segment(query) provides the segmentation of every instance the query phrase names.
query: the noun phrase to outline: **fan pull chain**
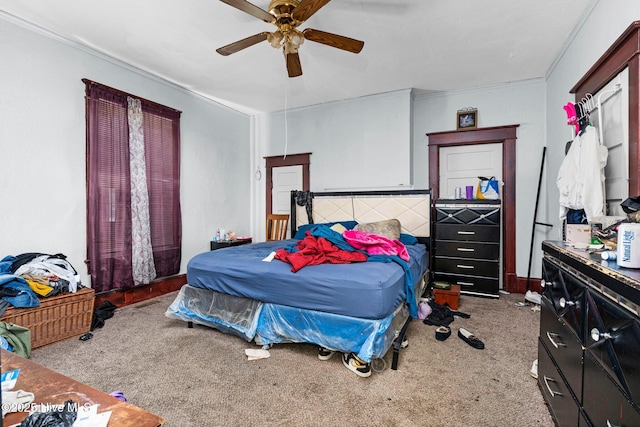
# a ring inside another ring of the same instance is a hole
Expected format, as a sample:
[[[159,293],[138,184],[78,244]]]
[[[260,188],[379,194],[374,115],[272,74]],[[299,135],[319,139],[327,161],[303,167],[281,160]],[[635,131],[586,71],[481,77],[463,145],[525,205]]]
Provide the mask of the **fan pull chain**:
[[[284,92],[285,92],[284,97],[284,113],[285,135],[285,142],[284,157],[282,158],[286,159],[287,152],[288,148],[288,120],[287,116],[288,112],[287,110],[288,106],[288,78],[285,77]]]

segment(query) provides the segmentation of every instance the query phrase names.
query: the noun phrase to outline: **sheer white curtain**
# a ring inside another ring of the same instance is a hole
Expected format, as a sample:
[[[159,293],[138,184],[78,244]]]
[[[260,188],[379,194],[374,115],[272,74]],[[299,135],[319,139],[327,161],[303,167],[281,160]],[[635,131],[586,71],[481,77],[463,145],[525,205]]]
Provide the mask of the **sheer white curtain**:
[[[132,235],[132,270],[134,285],[149,283],[156,278],[156,273],[151,242],[151,237],[149,207],[149,201],[146,172],[142,106],[140,100],[127,96],[128,108],[130,158],[131,193]]]

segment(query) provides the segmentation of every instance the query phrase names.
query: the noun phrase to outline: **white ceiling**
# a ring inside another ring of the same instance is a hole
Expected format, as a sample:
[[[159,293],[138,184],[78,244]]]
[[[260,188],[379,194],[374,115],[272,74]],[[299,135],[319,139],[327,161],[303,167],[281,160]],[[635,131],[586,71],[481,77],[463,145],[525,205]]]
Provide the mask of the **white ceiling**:
[[[454,90],[545,77],[575,28],[598,0],[333,0],[300,26],[348,36],[365,42],[362,52],[358,55],[309,41],[303,44],[299,52],[303,73],[300,77],[288,78],[283,53],[263,42],[226,57],[214,52],[217,48],[263,31],[274,31],[275,27],[217,0],[124,0],[94,1],[81,0],[29,1],[0,0],[1,11],[162,78],[201,95],[245,112],[269,112],[411,88],[423,93]],[[252,0],[253,5],[268,10],[269,0]]]

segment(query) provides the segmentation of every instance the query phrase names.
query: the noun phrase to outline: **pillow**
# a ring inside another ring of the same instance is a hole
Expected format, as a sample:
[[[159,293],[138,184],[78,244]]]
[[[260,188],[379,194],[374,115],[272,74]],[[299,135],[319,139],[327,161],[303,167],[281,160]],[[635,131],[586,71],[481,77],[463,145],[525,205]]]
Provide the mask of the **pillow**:
[[[313,224],[309,224],[301,225],[297,230],[294,236],[294,239],[300,240],[304,239],[306,235],[306,231],[310,230],[319,225],[325,225],[329,227],[339,224],[343,226],[347,229],[352,229],[358,224],[357,221],[349,220],[351,221],[340,221],[334,222]]]
[[[340,234],[341,234],[348,229],[343,225],[339,223],[338,223],[331,226],[330,229]]]
[[[400,238],[401,230],[401,225],[399,220],[395,219],[381,221],[369,223],[362,223],[357,225],[353,230],[359,230],[375,234],[380,235],[389,239],[393,240],[397,240]]]

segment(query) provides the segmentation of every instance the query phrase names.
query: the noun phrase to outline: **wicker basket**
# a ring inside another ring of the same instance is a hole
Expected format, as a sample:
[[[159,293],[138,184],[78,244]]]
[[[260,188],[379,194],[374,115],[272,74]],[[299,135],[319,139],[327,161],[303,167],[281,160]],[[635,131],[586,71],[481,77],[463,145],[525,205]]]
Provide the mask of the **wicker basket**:
[[[8,308],[0,319],[3,322],[16,324],[30,329],[31,335],[31,348],[36,348],[62,340],[83,334],[90,331],[92,321],[94,301],[94,290],[89,288],[83,288],[74,293],[68,293],[40,299],[40,306],[33,308]]]

